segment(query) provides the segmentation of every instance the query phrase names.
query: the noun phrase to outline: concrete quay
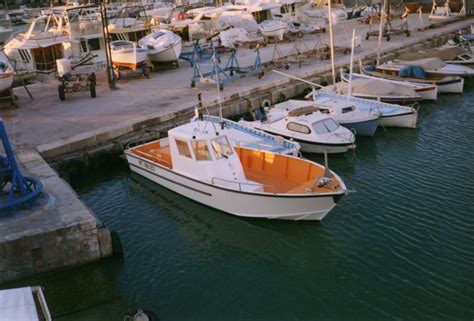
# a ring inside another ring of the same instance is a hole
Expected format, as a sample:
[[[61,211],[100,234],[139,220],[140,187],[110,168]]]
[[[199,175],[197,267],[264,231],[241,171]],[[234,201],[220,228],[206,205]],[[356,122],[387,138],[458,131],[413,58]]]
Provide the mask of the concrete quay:
[[[33,274],[86,263],[112,254],[112,243],[109,231],[99,222],[68,185],[51,167],[60,170],[66,169],[72,160],[81,159],[85,161],[102,151],[120,153],[125,143],[135,139],[150,129],[161,132],[186,121],[192,116],[198,93],[202,93],[203,103],[211,112],[217,111],[216,85],[199,85],[195,88],[190,88],[192,69],[187,62],[181,60],[179,69],[163,70],[152,74],[151,79],[128,79],[118,83],[119,90],[110,91],[107,86],[104,73],[98,74],[97,98],[91,99],[88,93],[66,94],[66,102],[58,101],[57,82],[53,81],[28,86],[36,100],[30,100],[23,88],[16,88],[15,92],[19,99],[19,109],[0,109],[19,161],[25,169],[25,174],[39,177],[42,181],[46,192],[50,197],[46,204],[28,215],[0,219],[0,282],[25,277]],[[241,79],[226,85],[221,95],[224,116],[238,115],[257,107],[266,98],[273,103],[302,93],[310,86],[267,71],[263,78],[251,77]],[[419,24],[418,15],[410,15],[411,36],[399,35],[382,41],[382,60],[394,59],[396,52],[405,52],[442,45],[454,33],[474,23],[474,18],[465,18],[437,28],[418,31]],[[372,63],[377,53],[377,38],[364,39],[369,26],[356,21],[348,21],[335,27],[336,46],[348,48],[353,27],[363,39],[355,58]],[[323,80],[329,81],[330,62],[315,57],[301,63],[290,63],[289,74],[316,82]],[[328,33],[315,35],[306,35],[302,41],[309,50],[328,41]],[[241,48],[237,53],[241,66],[252,66],[255,55],[254,50]],[[269,62],[272,58],[274,45],[261,48],[262,62]],[[337,67],[349,65],[349,55],[338,53],[336,62]],[[286,55],[292,52],[294,44],[279,44],[279,49]],[[209,70],[211,65],[202,63],[202,67]],[[423,27],[429,25],[425,14]]]

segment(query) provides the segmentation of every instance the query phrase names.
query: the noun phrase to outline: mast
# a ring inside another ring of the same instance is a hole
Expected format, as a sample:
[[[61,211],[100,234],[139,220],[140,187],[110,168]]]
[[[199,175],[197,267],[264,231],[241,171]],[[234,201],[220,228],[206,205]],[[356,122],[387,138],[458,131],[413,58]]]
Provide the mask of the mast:
[[[335,60],[334,52],[333,33],[332,14],[332,6],[331,1],[333,0],[328,0],[328,8],[329,28],[330,44],[331,62],[333,85],[337,84],[336,83],[336,79]]]

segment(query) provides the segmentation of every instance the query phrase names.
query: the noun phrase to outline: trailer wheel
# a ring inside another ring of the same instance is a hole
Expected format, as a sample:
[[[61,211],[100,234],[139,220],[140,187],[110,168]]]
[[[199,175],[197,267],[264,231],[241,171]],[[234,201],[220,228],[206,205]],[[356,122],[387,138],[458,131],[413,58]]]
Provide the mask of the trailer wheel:
[[[368,34],[370,33],[367,33],[365,39],[368,40],[369,40],[370,35]]]
[[[195,81],[192,81],[190,86],[192,87],[190,88],[195,88],[196,84],[195,85]]]
[[[90,93],[92,98],[95,98],[96,96],[96,87],[94,82],[91,82],[90,85]]]
[[[120,71],[117,71],[117,80],[121,80],[122,76]]]
[[[387,36],[386,38],[387,42],[390,41],[390,36]]]
[[[322,33],[326,33],[326,28],[322,28]]]
[[[149,79],[150,77],[150,71],[148,67],[146,69],[145,67],[144,73],[143,73],[146,78]]]
[[[410,35],[410,31],[407,31],[406,33],[407,37],[410,37],[411,33]]]
[[[59,97],[61,101],[64,101],[65,99],[65,87],[63,85],[59,85],[58,88]]]

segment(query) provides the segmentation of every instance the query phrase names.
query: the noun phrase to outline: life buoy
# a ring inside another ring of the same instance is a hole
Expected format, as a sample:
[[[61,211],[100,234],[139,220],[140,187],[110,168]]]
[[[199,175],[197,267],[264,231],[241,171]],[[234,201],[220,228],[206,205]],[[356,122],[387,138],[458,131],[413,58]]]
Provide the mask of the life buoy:
[[[268,99],[263,99],[261,102],[261,107],[263,108],[270,107],[271,105],[271,101]]]

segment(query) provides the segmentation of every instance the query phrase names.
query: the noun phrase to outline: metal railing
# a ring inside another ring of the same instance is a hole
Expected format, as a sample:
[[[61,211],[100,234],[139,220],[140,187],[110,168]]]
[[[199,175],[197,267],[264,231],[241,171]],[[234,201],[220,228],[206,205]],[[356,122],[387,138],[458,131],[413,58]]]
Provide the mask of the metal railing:
[[[233,184],[237,184],[239,188],[239,191],[242,191],[242,185],[247,186],[255,186],[267,188],[268,187],[275,189],[273,185],[269,185],[257,183],[239,182],[237,182],[229,180],[216,177],[212,177],[211,180],[212,185],[216,185],[215,180],[229,183]]]

